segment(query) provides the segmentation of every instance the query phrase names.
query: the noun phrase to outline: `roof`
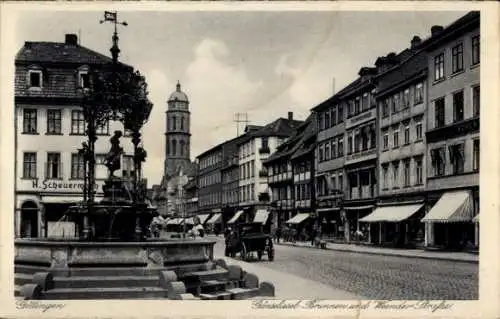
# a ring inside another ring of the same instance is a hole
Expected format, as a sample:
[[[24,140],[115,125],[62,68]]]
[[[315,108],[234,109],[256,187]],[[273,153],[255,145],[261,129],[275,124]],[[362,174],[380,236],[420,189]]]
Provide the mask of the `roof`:
[[[112,62],[111,58],[98,52],[91,50],[83,46],[58,42],[25,42],[24,46],[19,51],[16,56],[16,63],[61,63],[84,64],[106,64]]]
[[[178,101],[183,102],[189,102],[187,95],[181,90],[181,84],[178,82],[176,86],[176,90],[173,92],[171,94],[168,100],[168,102]]]
[[[247,133],[249,138],[239,141],[238,145],[245,142],[252,138],[261,137],[268,137],[272,136],[281,137],[289,137],[293,135],[295,131],[304,121],[295,120],[291,120],[283,118],[278,118],[278,119],[266,125],[260,129],[252,132]]]

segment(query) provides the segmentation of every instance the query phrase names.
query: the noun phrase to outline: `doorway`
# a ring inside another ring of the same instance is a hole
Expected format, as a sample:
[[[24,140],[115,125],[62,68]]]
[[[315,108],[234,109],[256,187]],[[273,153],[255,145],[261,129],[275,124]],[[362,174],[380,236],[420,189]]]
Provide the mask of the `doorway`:
[[[32,201],[27,201],[22,204],[21,209],[21,238],[34,238],[38,237],[38,227],[39,223],[38,216],[38,212],[39,210],[37,204]]]

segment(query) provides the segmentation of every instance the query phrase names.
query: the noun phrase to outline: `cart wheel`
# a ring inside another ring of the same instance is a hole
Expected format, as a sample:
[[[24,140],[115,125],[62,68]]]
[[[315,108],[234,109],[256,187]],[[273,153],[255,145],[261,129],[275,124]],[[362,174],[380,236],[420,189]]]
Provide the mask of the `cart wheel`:
[[[263,255],[263,251],[259,251],[258,250],[257,255],[259,262],[261,260]]]
[[[240,258],[245,261],[246,261],[247,257],[247,251],[246,247],[244,243],[242,243],[241,246],[240,254]]]

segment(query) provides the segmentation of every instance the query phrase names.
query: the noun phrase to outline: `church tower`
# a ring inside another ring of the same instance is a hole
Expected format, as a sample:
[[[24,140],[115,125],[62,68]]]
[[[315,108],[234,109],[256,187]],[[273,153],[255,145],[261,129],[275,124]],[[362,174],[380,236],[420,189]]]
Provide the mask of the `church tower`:
[[[190,130],[190,120],[189,101],[187,95],[183,92],[182,92],[180,83],[178,82],[175,90],[170,96],[167,102],[168,106],[166,113],[166,130],[165,134],[166,138],[164,175],[167,177],[172,176],[180,166],[185,169],[191,164],[190,157],[190,139],[191,135]]]

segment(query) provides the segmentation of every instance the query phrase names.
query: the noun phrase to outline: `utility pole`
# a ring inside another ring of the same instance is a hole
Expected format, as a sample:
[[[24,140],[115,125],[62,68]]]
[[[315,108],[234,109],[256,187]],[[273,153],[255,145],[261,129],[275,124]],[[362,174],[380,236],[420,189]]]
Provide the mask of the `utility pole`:
[[[248,117],[248,113],[236,113],[235,116],[234,122],[236,123],[237,127],[237,136],[239,136],[240,123],[245,123],[245,126],[248,125],[249,122]]]

